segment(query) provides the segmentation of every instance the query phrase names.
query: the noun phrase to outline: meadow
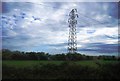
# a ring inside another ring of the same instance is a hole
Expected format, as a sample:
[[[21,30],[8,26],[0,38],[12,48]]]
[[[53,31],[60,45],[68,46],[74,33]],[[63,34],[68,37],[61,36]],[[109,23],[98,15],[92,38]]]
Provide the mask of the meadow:
[[[13,81],[14,80],[18,80],[20,79],[22,81],[30,79],[31,81],[31,79],[35,81],[39,79],[40,80],[53,79],[57,80],[57,81],[61,79],[76,81],[76,79],[79,79],[79,81],[89,81],[87,80],[97,81],[101,80],[102,81],[104,80],[111,81],[120,79],[120,58],[119,59],[114,56],[91,56],[83,55],[78,53],[74,54],[61,54],[51,55],[47,53],[41,52],[23,52],[17,51],[3,50],[2,61],[2,75],[3,81],[7,79],[8,81],[8,79]]]
[[[118,62],[119,61],[111,60],[89,60],[85,61],[87,60],[83,61],[50,61],[44,60],[46,61],[34,60],[6,60],[2,61],[2,63],[8,66],[20,68],[24,67],[22,68],[27,67],[28,67],[41,64],[41,65],[44,64],[53,64],[60,65],[62,63],[67,62],[71,63],[75,63],[79,65],[86,66],[96,67],[100,64],[113,64]]]
[[[98,60],[80,61],[46,61],[28,60],[24,61],[16,60],[4,60],[2,64],[3,64],[2,69],[3,67],[2,73],[3,77],[3,81],[7,79],[11,80],[15,80],[22,79],[20,80],[32,79],[37,80],[35,79],[43,80],[50,79],[58,80],[62,79],[76,81],[76,79],[79,79],[79,81],[86,81],[90,80],[94,81],[103,80],[112,81],[113,79],[116,80],[120,79],[119,77],[120,75],[120,62],[118,61],[112,61]]]

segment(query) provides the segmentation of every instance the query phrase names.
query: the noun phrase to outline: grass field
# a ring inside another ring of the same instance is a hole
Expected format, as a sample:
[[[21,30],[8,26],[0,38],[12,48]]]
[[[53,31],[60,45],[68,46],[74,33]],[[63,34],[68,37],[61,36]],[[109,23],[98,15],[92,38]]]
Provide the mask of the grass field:
[[[120,69],[120,65],[119,61],[113,61],[97,60],[75,61],[34,61],[36,60],[18,61],[14,60],[14,61],[7,60],[5,61],[4,59],[3,64],[2,73],[3,79],[11,79],[9,80],[18,79],[24,80],[29,79],[27,80],[32,79],[39,80],[43,79],[44,80],[48,79],[53,80],[53,79],[56,80],[70,80],[68,79],[75,81],[80,79],[80,81],[96,80],[102,79],[101,81],[107,80],[108,81],[119,79],[120,72],[119,67]]]
[[[57,64],[58,65],[66,61],[39,61],[33,60],[35,61],[31,60],[24,61],[12,60],[5,60],[7,61],[2,61],[2,65],[3,64],[10,66],[13,66],[19,68],[29,67],[34,65],[43,64]],[[110,63],[114,64],[112,63],[116,63],[119,61],[109,61],[99,60],[97,61],[69,61],[70,63],[74,63],[79,64],[83,66],[88,66],[95,67],[99,66],[95,63],[105,64]],[[67,60],[67,62],[68,62],[68,61]]]

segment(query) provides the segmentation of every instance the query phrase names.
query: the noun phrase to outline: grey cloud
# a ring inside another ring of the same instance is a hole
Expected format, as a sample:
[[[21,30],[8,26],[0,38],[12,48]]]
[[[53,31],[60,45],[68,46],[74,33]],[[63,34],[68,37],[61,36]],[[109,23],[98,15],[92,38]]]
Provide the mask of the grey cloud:
[[[88,43],[90,44],[85,44],[87,45],[83,48],[78,48],[78,51],[91,51],[101,53],[118,53],[119,50],[118,49],[119,45],[118,47],[118,44],[111,44],[97,43]]]

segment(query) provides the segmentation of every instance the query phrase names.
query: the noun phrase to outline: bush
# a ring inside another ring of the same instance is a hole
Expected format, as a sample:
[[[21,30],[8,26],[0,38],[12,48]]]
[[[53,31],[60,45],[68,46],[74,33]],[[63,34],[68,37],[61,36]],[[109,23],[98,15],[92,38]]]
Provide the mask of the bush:
[[[68,62],[66,61],[59,65],[53,64],[44,64],[34,65],[33,67],[19,68],[12,67],[4,65],[3,66],[3,79],[68,79],[75,80],[77,79],[86,81],[87,80],[93,80],[97,79],[104,80],[108,79],[106,80],[120,79],[119,77],[120,75],[120,63],[112,64],[101,64],[101,66],[95,68],[94,66],[94,68],[89,66],[82,66],[77,64],[73,62]]]

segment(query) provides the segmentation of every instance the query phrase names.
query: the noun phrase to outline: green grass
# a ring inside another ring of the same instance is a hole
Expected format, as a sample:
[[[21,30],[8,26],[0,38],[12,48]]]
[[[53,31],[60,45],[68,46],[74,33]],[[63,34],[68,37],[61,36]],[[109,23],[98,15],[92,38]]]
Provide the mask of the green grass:
[[[97,67],[98,67],[98,64],[96,63],[103,64],[110,64],[108,63],[113,64],[119,62],[117,61],[112,61],[108,60],[110,61],[100,60],[90,60],[88,61],[77,61],[76,63],[81,65],[84,66]]]
[[[39,61],[33,60],[35,61],[31,60],[23,61],[13,60],[9,61],[11,60],[5,60],[7,61],[2,61],[2,63],[9,66],[20,67],[20,68],[23,67],[27,67],[32,66],[38,64],[46,64],[50,63],[55,64],[60,64],[64,61]]]
[[[34,65],[41,64],[50,64],[48,63],[53,64],[57,64],[58,65],[66,61],[37,61],[29,60],[25,61],[11,60],[5,60],[7,61],[2,61],[2,63],[9,66],[13,66],[19,68],[29,67]],[[83,66],[88,66],[95,67],[99,66],[95,63],[97,62],[98,63],[99,62],[101,64],[113,63],[117,63],[119,61],[108,61],[100,60],[96,61],[90,60],[92,61],[70,61],[70,63],[74,63],[79,64]]]

